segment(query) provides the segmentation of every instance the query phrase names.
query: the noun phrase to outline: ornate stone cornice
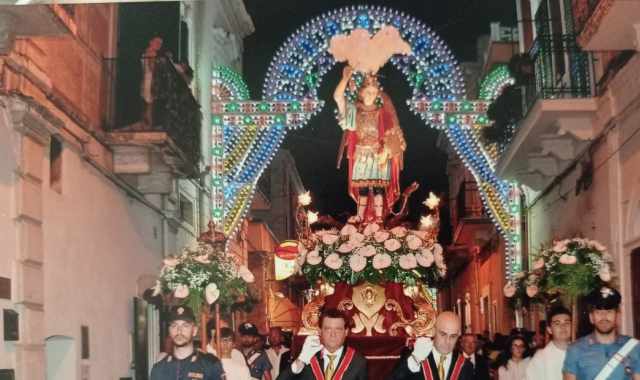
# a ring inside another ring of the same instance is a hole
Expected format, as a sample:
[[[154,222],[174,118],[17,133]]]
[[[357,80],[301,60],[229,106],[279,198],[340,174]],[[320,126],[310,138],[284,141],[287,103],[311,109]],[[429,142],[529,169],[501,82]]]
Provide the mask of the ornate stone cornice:
[[[19,132],[34,138],[34,139],[42,144],[48,144],[51,135],[55,130],[64,128],[64,123],[45,108],[34,101],[30,99],[17,96],[0,96],[0,106],[5,107],[9,114],[14,128]]]

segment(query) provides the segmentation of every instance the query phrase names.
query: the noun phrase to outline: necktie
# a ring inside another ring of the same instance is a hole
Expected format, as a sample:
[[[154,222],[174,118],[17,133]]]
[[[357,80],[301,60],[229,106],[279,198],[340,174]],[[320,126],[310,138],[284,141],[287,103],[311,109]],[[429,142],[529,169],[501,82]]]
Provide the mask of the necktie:
[[[440,380],[445,380],[445,360],[446,362],[447,355],[441,355],[440,358],[437,369],[438,369],[438,373]]]
[[[327,354],[329,361],[327,366],[324,372],[324,376],[325,380],[332,380],[335,371],[334,364],[334,360],[336,356],[335,354]]]

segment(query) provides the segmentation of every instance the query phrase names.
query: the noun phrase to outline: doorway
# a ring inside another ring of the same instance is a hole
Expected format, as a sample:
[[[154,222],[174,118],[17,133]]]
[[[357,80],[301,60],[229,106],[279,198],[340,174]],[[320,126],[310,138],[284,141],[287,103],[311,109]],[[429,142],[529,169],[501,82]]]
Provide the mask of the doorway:
[[[45,340],[46,374],[46,380],[73,380],[77,379],[76,366],[76,353],[75,340],[67,336],[51,336]]]

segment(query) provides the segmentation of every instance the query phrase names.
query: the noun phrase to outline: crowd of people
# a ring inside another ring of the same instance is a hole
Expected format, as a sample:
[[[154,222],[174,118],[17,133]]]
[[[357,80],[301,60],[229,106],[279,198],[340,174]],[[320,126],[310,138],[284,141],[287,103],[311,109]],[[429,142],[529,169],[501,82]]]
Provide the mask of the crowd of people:
[[[560,305],[551,307],[546,318],[546,334],[536,334],[515,328],[508,337],[498,334],[491,340],[484,334],[461,334],[460,319],[455,313],[445,311],[439,314],[436,320],[433,337],[419,337],[407,348],[390,375],[389,380],[468,380],[472,379],[523,380],[571,380],[640,379],[640,346],[638,340],[618,333],[617,324],[621,296],[614,288],[602,287],[588,297],[589,317],[594,329],[592,333],[571,342],[573,317],[568,309]],[[367,362],[362,354],[345,344],[350,322],[345,314],[335,309],[324,310],[319,319],[320,334],[306,337],[299,355],[293,359],[280,328],[271,329],[267,338],[260,335],[256,326],[248,322],[240,325],[236,336],[230,328],[222,328],[220,351],[214,355],[200,352],[194,348],[193,340],[198,331],[192,310],[180,306],[172,313],[169,334],[174,345],[172,350],[155,365],[151,373],[151,380],[221,379],[300,380],[367,380]]]

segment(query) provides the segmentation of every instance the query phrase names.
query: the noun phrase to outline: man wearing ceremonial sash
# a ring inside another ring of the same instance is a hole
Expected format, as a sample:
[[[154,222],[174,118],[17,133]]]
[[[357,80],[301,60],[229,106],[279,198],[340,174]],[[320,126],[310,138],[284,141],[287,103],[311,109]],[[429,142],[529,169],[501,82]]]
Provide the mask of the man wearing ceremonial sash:
[[[435,326],[435,338],[421,337],[417,338],[411,355],[407,358],[403,358],[395,369],[391,376],[390,380],[473,380],[473,369],[471,363],[459,352],[455,350],[457,340],[460,336],[460,320],[457,315],[451,312],[443,312],[437,318]]]
[[[603,285],[586,297],[589,307],[589,318],[594,327],[593,333],[576,340],[567,350],[563,368],[564,380],[605,380],[640,379],[640,346],[635,338],[617,334],[617,324],[619,308],[621,297],[618,291]]]
[[[366,359],[352,348],[344,345],[349,329],[349,318],[340,311],[333,308],[322,312],[320,319],[320,336],[307,336],[300,354],[295,361],[278,376],[277,380],[367,380]]]

